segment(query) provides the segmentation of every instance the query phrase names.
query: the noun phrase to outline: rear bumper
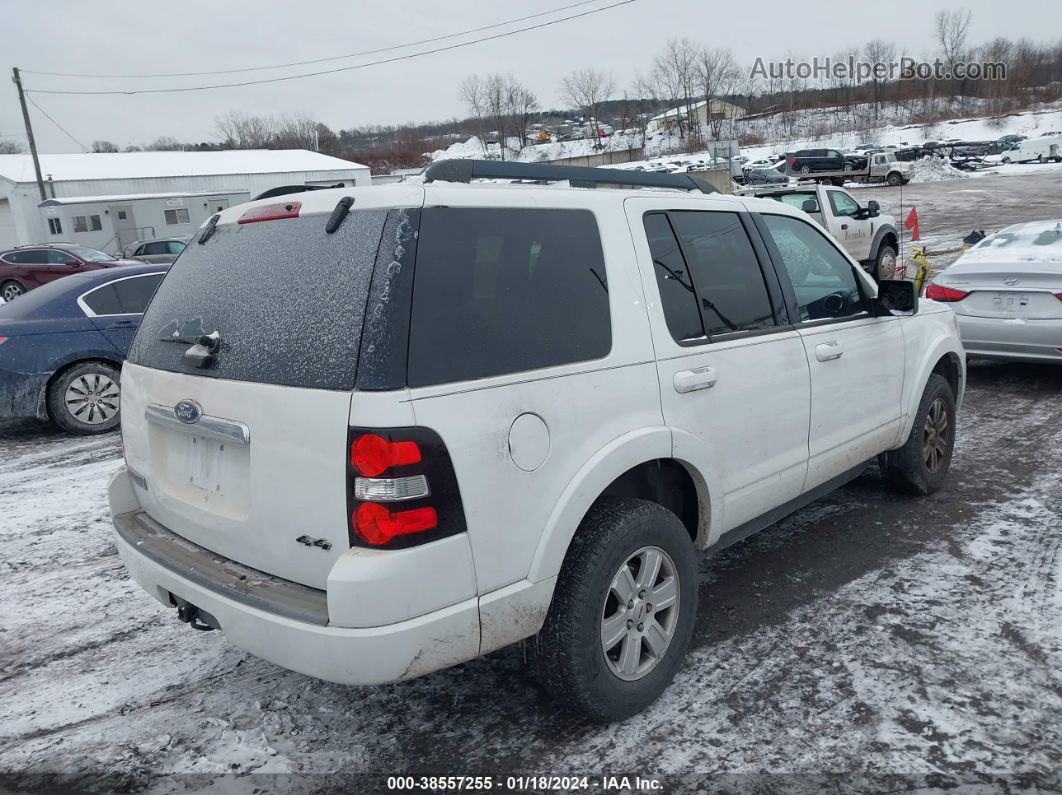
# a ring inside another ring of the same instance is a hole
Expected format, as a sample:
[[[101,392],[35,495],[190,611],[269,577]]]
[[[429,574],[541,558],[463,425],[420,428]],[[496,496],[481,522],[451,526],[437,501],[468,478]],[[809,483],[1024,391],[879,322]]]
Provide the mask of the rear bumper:
[[[363,685],[382,684],[415,677],[474,658],[480,651],[480,625],[478,600],[475,596],[411,619],[374,627],[354,628],[335,626],[329,619],[325,592],[258,572],[227,560],[180,538],[139,511],[126,468],[121,468],[112,480],[109,494],[115,522],[115,541],[120,555],[134,581],[165,606],[174,607],[172,595],[214,616],[229,641],[246,651],[294,671],[341,684]],[[362,592],[363,601],[372,601],[378,595]]]
[[[1013,319],[977,317],[955,313],[964,349],[968,355],[1017,361],[1062,363],[1062,320],[1042,320],[1032,319],[1017,321]]]

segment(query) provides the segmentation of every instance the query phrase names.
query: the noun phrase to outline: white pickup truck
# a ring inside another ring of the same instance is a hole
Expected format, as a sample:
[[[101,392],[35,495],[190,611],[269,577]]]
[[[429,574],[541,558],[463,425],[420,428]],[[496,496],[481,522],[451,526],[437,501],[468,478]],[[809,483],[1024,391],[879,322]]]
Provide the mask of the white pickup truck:
[[[806,212],[843,246],[847,253],[862,264],[865,270],[878,280],[891,278],[896,268],[899,237],[894,216],[881,214],[877,201],[871,200],[863,207],[847,190],[830,185],[808,184],[794,186],[757,188],[750,191],[755,196],[774,199]]]

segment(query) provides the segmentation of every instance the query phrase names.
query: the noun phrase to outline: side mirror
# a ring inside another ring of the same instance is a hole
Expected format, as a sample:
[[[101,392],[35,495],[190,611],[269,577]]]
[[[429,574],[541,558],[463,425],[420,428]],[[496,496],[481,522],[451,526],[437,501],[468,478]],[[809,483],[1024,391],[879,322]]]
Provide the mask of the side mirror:
[[[808,199],[803,201],[801,209],[807,213],[814,213],[818,212],[817,203],[812,199]]]
[[[867,217],[877,217],[880,213],[880,207],[879,203],[875,200],[869,200],[866,207],[867,213]]]
[[[896,312],[908,314],[916,314],[918,309],[918,298],[916,286],[913,281],[903,280],[881,280],[878,285],[878,292],[877,301],[882,307],[890,312]]]

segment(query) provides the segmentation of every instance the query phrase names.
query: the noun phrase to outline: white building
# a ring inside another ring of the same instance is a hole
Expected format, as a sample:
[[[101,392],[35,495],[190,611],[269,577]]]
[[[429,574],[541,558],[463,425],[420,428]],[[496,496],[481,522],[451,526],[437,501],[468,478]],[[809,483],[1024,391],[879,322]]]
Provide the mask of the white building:
[[[290,185],[343,186],[371,185],[369,167],[306,150],[234,150],[202,152],[145,152],[102,154],[42,154],[40,159],[48,200],[41,201],[30,155],[0,155],[0,248],[29,243],[71,242],[115,252],[137,239],[189,235],[217,209],[243,202],[271,188]]]
[[[653,132],[672,129],[677,126],[680,116],[684,117],[687,121],[695,124],[706,125],[712,122],[737,119],[745,115],[744,108],[720,99],[712,99],[710,107],[704,100],[692,104],[687,107],[678,107],[670,109],[652,118],[647,126],[647,132]]]

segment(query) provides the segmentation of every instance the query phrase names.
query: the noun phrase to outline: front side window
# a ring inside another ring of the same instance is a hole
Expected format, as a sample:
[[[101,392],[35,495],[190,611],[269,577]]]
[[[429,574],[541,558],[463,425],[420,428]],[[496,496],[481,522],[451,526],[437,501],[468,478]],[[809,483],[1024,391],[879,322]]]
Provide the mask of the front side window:
[[[778,251],[795,293],[800,322],[853,316],[863,312],[865,307],[851,263],[811,224],[797,218],[764,214],[762,218]]]
[[[58,250],[47,250],[47,260],[49,264],[65,264],[73,261],[73,257],[65,252]]]
[[[611,325],[606,274],[598,227],[592,212],[581,210],[490,208],[427,208],[422,212],[414,279],[407,376],[409,386],[415,387],[475,379],[603,358],[611,350]]]
[[[840,191],[829,191],[829,198],[833,211],[836,216],[852,216],[856,214],[860,208],[858,203],[849,195]]]

